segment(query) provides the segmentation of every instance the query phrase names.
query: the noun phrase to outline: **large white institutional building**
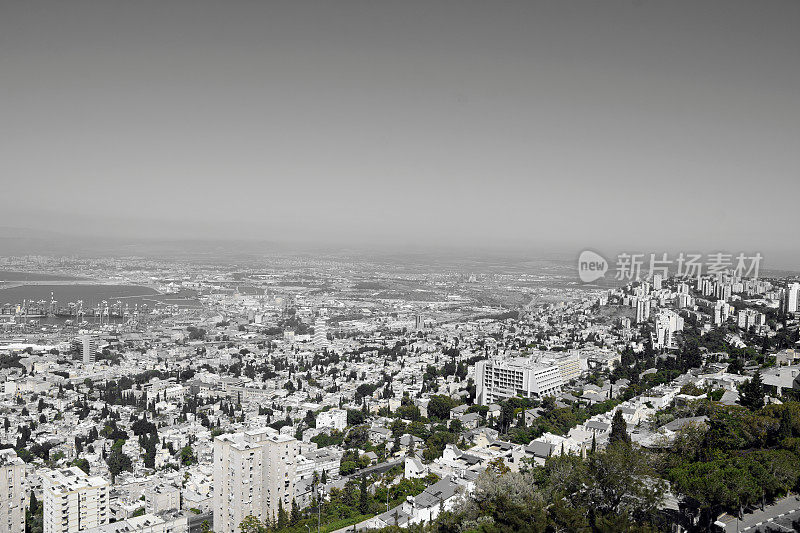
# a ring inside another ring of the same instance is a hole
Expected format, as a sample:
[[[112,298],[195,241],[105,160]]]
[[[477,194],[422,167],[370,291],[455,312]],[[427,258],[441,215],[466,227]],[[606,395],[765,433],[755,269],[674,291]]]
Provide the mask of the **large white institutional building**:
[[[515,357],[506,359],[477,361],[476,366],[476,389],[477,401],[482,405],[486,405],[513,397],[518,396],[537,398],[554,395],[561,391],[564,381],[562,374],[562,368],[554,361],[546,361],[531,357]]]

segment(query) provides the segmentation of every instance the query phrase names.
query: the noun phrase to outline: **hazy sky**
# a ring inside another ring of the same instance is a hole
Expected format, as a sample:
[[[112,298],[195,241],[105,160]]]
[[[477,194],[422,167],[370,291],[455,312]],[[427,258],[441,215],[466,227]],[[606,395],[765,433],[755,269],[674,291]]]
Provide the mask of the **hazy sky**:
[[[239,237],[279,241],[376,242],[498,246],[558,245],[577,248],[772,250],[800,255],[800,2],[792,0],[518,2],[346,1],[71,1],[0,0],[0,160],[2,225],[124,236],[185,237]]]

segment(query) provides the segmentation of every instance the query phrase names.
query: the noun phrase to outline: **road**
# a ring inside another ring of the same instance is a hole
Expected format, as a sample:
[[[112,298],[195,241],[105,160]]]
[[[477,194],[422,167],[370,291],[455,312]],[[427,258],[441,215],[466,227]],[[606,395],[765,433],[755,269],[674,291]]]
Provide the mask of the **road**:
[[[202,530],[202,524],[206,519],[209,523],[209,531],[213,531],[213,513],[206,513],[204,514],[194,515],[190,515],[188,521],[189,533],[200,533]]]
[[[792,519],[791,515],[796,514],[800,517],[800,495],[791,495],[765,507],[764,511],[758,510],[745,514],[743,520],[738,520],[734,517],[727,515],[721,519],[725,524],[725,533],[762,533],[768,531],[793,531],[791,525]]]

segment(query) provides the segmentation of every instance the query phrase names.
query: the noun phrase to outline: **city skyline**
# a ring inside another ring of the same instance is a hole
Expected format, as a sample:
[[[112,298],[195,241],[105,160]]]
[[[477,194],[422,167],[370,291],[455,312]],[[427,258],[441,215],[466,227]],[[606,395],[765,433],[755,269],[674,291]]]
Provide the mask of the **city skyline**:
[[[170,533],[529,532],[708,533],[800,531],[800,175],[800,2],[796,0],[498,0],[229,0],[0,0],[0,533]]]

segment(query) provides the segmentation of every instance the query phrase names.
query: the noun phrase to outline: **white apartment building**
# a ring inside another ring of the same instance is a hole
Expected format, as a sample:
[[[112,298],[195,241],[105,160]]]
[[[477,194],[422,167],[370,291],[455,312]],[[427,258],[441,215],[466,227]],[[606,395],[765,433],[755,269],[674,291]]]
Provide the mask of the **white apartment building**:
[[[658,291],[662,289],[662,285],[663,277],[661,274],[654,274],[653,279],[653,289],[657,291]]]
[[[721,300],[717,300],[714,305],[713,313],[714,321],[714,326],[719,326],[725,323],[730,315],[731,309],[732,309],[730,305]]]
[[[347,411],[343,409],[334,408],[327,411],[322,412],[317,415],[316,426],[319,429],[324,429],[326,428],[338,430],[344,430],[347,425]]]
[[[476,362],[476,387],[477,401],[482,405],[488,405],[495,402],[519,395],[525,397],[542,397],[556,394],[561,391],[563,384],[561,371],[557,365],[537,362],[534,358],[518,357],[501,360],[485,360]]]
[[[634,298],[634,304],[636,308],[636,323],[639,324],[648,321],[650,317],[650,300],[647,298]]]
[[[314,330],[313,343],[315,347],[320,348],[324,348],[329,346],[329,342],[327,338],[327,333],[328,329],[327,322],[324,318],[317,318],[314,325]]]
[[[753,327],[758,327],[766,325],[766,317],[764,314],[752,309],[742,309],[737,315],[737,323],[738,327],[746,331]]]
[[[214,441],[213,497],[214,529],[215,533],[237,533],[242,520],[249,515],[273,521],[277,518],[280,503],[288,514],[295,494],[296,460],[299,453],[299,441],[286,435],[277,434],[270,428],[260,428],[237,433],[218,436]]]
[[[176,514],[172,517],[168,516],[166,520],[159,516],[149,513],[146,514],[107,524],[88,530],[87,533],[130,533],[134,532],[141,533],[189,533],[188,516]]]
[[[25,473],[24,463],[12,449],[0,450],[0,533],[25,533],[25,516],[24,495],[22,491],[22,483]]]
[[[678,293],[676,297],[677,308],[686,308],[694,306],[694,299],[688,294],[682,293]]]
[[[91,335],[86,335],[81,337],[82,351],[82,360],[84,365],[89,365],[94,363],[96,359],[96,354],[99,344],[98,339]]]
[[[674,349],[678,348],[678,340],[676,334],[684,329],[684,320],[680,315],[673,311],[664,309],[660,311],[656,317],[654,331],[652,335],[652,340],[654,348]]]
[[[784,300],[784,309],[786,313],[793,313],[798,311],[798,305],[800,302],[800,283],[795,282],[788,285],[785,291]]]
[[[101,477],[88,475],[77,466],[58,470],[46,470],[41,473],[43,492],[43,533],[75,533],[100,526],[109,523],[109,483]]]
[[[180,509],[180,489],[170,485],[158,485],[145,492],[145,509],[147,513],[154,514],[165,511]]]

